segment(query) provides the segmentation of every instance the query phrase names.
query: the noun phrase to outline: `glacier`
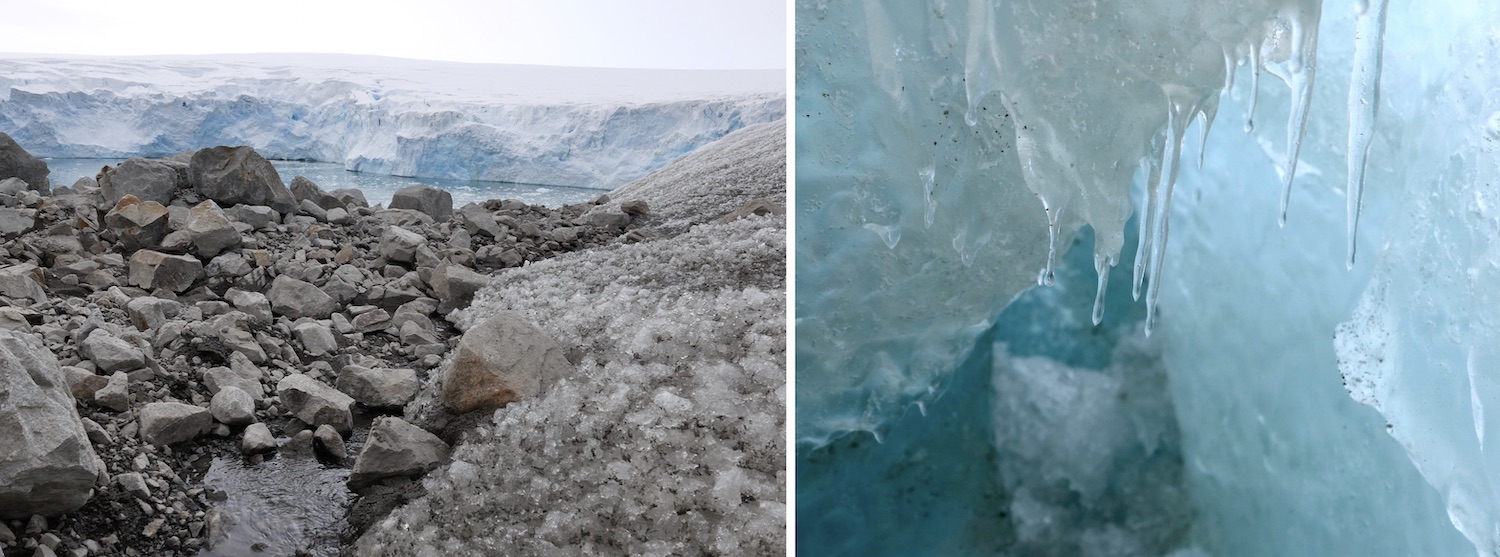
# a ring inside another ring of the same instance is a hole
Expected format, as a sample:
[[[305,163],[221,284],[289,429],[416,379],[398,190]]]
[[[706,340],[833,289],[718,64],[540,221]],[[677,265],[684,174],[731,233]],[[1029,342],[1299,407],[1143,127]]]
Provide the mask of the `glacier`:
[[[651,70],[454,63],[352,55],[275,54],[101,58],[97,57],[0,54],[0,128],[40,157],[99,158],[170,155],[213,145],[250,145],[268,158],[341,163],[347,170],[412,177],[491,181],[613,189],[738,129],[785,116],[785,76],[781,70]]]
[[[934,1],[923,3],[873,2],[855,6],[809,1],[797,3],[797,454],[799,546],[825,554],[1232,555],[1500,555],[1500,495],[1491,479],[1500,468],[1485,446],[1496,401],[1497,220],[1494,213],[1500,136],[1499,5],[1469,0],[1428,2],[1138,2]],[[1158,406],[1100,406],[1098,393],[1133,386],[1160,397]],[[1072,414],[1040,406],[1070,389],[1077,391]],[[1078,442],[1068,424],[1092,419],[1094,445]],[[1142,431],[1176,431],[1179,437],[1152,450]],[[1118,350],[1134,342],[1148,346],[1143,359]],[[1119,421],[1128,421],[1137,439],[1122,441]],[[1159,511],[1164,500],[1183,514]]]

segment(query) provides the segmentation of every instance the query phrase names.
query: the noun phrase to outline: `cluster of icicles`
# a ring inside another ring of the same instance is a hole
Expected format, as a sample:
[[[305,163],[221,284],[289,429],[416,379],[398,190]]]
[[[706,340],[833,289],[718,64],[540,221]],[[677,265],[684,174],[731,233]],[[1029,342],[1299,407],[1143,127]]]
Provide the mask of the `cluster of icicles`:
[[[1153,326],[1168,233],[1170,208],[1185,131],[1194,118],[1200,119],[1200,142],[1204,142],[1218,109],[1218,96],[1200,98],[1190,93],[1167,90],[1168,106],[1166,127],[1155,136],[1149,155],[1141,159],[1147,175],[1147,194],[1145,214],[1138,214],[1139,232],[1133,276],[1133,297],[1139,301],[1144,285],[1148,313],[1144,331],[1149,335]],[[1347,201],[1347,266],[1353,268],[1356,251],[1356,236],[1365,174],[1379,101],[1378,92],[1388,0],[1354,0],[1357,17],[1352,77],[1348,100]],[[1315,73],[1318,18],[1316,12],[1311,19],[1293,27],[1292,53],[1280,76],[1291,89],[1292,96],[1287,128],[1287,155],[1278,223],[1284,227],[1290,195],[1307,121]],[[1253,40],[1224,52],[1225,82],[1219,96],[1233,88],[1236,65],[1248,64],[1251,70],[1250,101],[1244,127],[1247,133],[1254,130],[1253,116],[1262,65],[1260,41]],[[1095,326],[1102,321],[1109,272],[1117,263],[1115,255],[1096,252],[1097,292],[1092,316]],[[1048,210],[1049,251],[1045,268],[1039,273],[1038,284],[1051,286],[1057,254],[1060,211]],[[978,100],[971,95],[971,113]],[[1200,148],[1199,167],[1204,162]],[[930,225],[932,207],[928,207]],[[976,125],[971,115],[969,125]]]

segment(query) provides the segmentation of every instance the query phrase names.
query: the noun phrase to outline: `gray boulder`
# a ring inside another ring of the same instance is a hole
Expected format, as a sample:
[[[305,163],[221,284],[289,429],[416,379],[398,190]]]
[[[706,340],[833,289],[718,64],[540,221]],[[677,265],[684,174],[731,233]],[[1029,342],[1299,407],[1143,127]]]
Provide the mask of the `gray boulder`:
[[[324,451],[335,459],[340,461],[347,457],[347,452],[342,437],[335,429],[330,426],[325,424],[317,427],[314,436],[316,442]]]
[[[245,313],[258,322],[265,324],[270,324],[272,317],[272,309],[269,301],[263,293],[248,291],[231,288],[224,295],[225,300],[233,304],[235,308]]]
[[[324,210],[330,210],[345,207],[345,203],[337,197],[325,192],[312,181],[302,176],[295,176],[290,185],[290,189],[297,202],[310,201]]]
[[[468,330],[461,340],[444,381],[442,397],[449,410],[458,414],[480,409],[499,407],[519,399],[533,397],[568,373],[571,367],[559,345],[515,312],[502,311]]]
[[[132,285],[149,290],[166,289],[175,292],[185,292],[194,282],[203,277],[203,265],[197,258],[184,255],[171,255],[152,250],[142,249],[134,253],[130,259],[128,280]]]
[[[274,313],[294,319],[306,317],[317,319],[324,319],[337,310],[337,302],[317,287],[309,283],[280,274],[274,280],[266,295]]]
[[[477,291],[489,283],[489,277],[462,266],[454,265],[441,265],[433,270],[431,283],[435,294],[439,297],[438,313],[444,315],[453,310],[467,307]]]
[[[30,209],[0,208],[0,235],[10,239],[29,231],[36,226],[35,212]]]
[[[348,188],[344,189],[331,190],[330,194],[341,201],[347,207],[354,207],[367,208],[370,206],[362,191],[358,189]]]
[[[212,416],[210,410],[193,405],[176,402],[154,402],[146,404],[141,410],[139,418],[140,434],[142,440],[157,446],[165,446],[191,440],[208,432],[212,426]]]
[[[133,344],[112,335],[102,329],[95,329],[82,343],[82,354],[90,358],[98,369],[105,373],[112,373],[118,371],[130,371],[145,366],[145,360],[143,352]]]
[[[131,194],[121,197],[106,215],[104,221],[105,226],[113,231],[127,250],[154,249],[161,245],[164,238],[169,232],[169,210],[160,203],[153,200],[143,200]]]
[[[255,205],[238,205],[225,210],[225,214],[233,220],[248,225],[254,229],[262,229],[267,228],[280,221],[280,215],[270,207]]]
[[[365,445],[361,450],[352,469],[348,482],[351,488],[357,490],[385,478],[420,475],[449,457],[449,446],[436,436],[397,417],[380,417],[374,422]]]
[[[50,192],[49,168],[45,162],[27,152],[8,135],[0,132],[0,179],[15,177],[25,181],[30,189],[45,194]]]
[[[228,386],[220,389],[212,398],[210,404],[210,411],[214,419],[222,423],[233,426],[250,424],[255,421],[254,411],[255,407],[255,399],[245,391],[235,386]]]
[[[129,378],[125,371],[115,371],[107,380],[104,386],[96,391],[93,396],[93,400],[98,406],[119,412],[124,412],[130,408],[131,398],[128,387],[129,383]]]
[[[242,240],[240,232],[235,228],[227,216],[213,200],[207,200],[190,209],[185,231],[189,233],[194,250],[201,258],[211,258],[226,250],[240,245]]]
[[[337,388],[365,406],[380,409],[399,409],[412,400],[418,392],[420,385],[415,371],[411,369],[373,369],[357,365],[347,365],[341,371],[336,382]]]
[[[215,395],[224,389],[232,387],[249,394],[253,400],[258,401],[264,397],[264,390],[260,382],[263,375],[259,368],[246,362],[247,365],[237,365],[230,367],[214,367],[204,371],[204,385],[208,388],[209,392]]]
[[[391,226],[382,233],[379,243],[378,251],[381,256],[392,262],[411,262],[415,261],[417,253],[426,244],[426,238],[421,235],[398,226]]]
[[[38,338],[28,334],[0,330],[0,400],[8,401],[0,406],[0,433],[6,441],[0,444],[0,519],[24,519],[34,515],[52,516],[74,511],[86,503],[100,471],[100,461],[94,451],[75,408],[74,401],[55,357]]]
[[[181,303],[174,301],[148,296],[143,296],[129,301],[126,305],[126,311],[133,325],[140,331],[154,330],[161,326],[169,319],[177,316],[181,310]]]
[[[143,201],[152,201],[164,206],[170,204],[179,186],[185,185],[180,181],[183,177],[179,172],[177,166],[160,160],[137,158],[131,158],[101,174],[98,183],[101,194],[107,204],[115,204],[128,195],[132,195]]]
[[[241,444],[241,452],[247,455],[270,452],[274,452],[277,448],[276,440],[265,423],[253,423],[246,428]]]
[[[452,195],[444,190],[429,186],[421,185],[413,185],[401,189],[394,193],[389,207],[393,209],[407,209],[421,212],[431,217],[438,222],[449,220],[453,215]]]
[[[295,199],[273,166],[252,148],[243,146],[237,147],[220,146],[198,150],[192,157],[189,164],[189,181],[198,193],[225,206],[244,204],[268,206],[281,214],[292,213],[297,205]]]
[[[304,322],[293,327],[292,333],[303,346],[305,351],[309,356],[318,357],[336,352],[338,348],[338,342],[329,326],[318,322]]]
[[[292,374],[282,379],[277,386],[277,393],[280,398],[282,409],[305,423],[316,426],[326,424],[341,432],[351,432],[353,423],[351,407],[354,401],[351,397],[335,389],[302,374]]]
[[[466,230],[471,236],[482,233],[494,238],[504,238],[504,232],[490,211],[475,203],[469,203],[458,210],[458,216],[464,222]]]
[[[47,295],[42,286],[45,282],[45,275],[42,269],[32,263],[21,263],[0,268],[0,296],[16,299],[28,298],[37,302],[47,301]]]

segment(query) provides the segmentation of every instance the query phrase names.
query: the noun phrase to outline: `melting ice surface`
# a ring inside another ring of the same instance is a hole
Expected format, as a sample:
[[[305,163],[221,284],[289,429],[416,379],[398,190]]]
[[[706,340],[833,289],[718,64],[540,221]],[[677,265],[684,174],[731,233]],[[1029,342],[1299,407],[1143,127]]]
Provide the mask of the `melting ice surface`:
[[[1108,271],[1134,252],[1129,288],[1144,297],[1181,440],[1182,482],[1195,513],[1183,551],[1225,555],[1500,555],[1500,461],[1488,439],[1500,400],[1499,374],[1500,203],[1500,75],[1493,62],[1500,53],[1500,4],[1470,0],[1411,3],[1311,1],[1097,3],[1088,0],[798,4],[798,463],[859,438],[885,440],[882,446],[911,447],[908,408],[939,416],[986,396],[994,408],[1015,393],[965,388],[964,370],[1007,316],[998,311],[1036,284],[1059,284],[1063,253],[1082,223],[1098,232],[1089,261],[1098,273],[1095,299],[1119,299]],[[1015,513],[1021,490],[1004,487],[999,510],[965,498],[966,512]],[[938,492],[971,494],[973,477],[939,481]],[[1027,415],[993,413],[990,429]],[[898,493],[909,479],[874,474]],[[940,430],[914,434],[973,444]],[[1126,242],[1126,221],[1134,213],[1137,241]],[[1004,458],[1005,440],[997,435],[990,450]],[[1102,554],[1162,554],[1138,548]],[[1087,306],[1068,311],[1108,319]],[[799,520],[823,510],[799,507]]]
[[[591,200],[607,190],[587,188],[425,178],[410,178],[370,173],[346,171],[340,164],[273,160],[272,164],[288,185],[295,176],[303,176],[317,184],[325,191],[349,188],[361,190],[370,204],[389,205],[392,195],[399,189],[413,185],[428,185],[446,190],[452,195],[455,208],[471,202],[480,202],[491,199],[516,199],[531,204],[539,204],[552,207]],[[70,185],[80,177],[94,177],[103,165],[116,165],[123,159],[80,159],[55,158],[47,160],[53,182],[62,185]]]

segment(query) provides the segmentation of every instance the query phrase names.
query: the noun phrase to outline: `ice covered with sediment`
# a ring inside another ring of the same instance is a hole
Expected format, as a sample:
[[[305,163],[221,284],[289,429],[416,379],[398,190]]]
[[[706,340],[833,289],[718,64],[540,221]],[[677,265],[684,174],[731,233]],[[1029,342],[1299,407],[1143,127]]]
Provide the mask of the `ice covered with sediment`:
[[[433,472],[424,480],[428,495],[394,511],[360,540],[358,550],[367,555],[483,554],[487,553],[621,555],[782,555],[785,551],[785,356],[784,285],[785,229],[768,217],[752,217],[722,225],[702,225],[678,237],[560,257],[503,274],[465,313],[464,323],[498,310],[519,311],[565,346],[583,346],[585,355],[572,374],[537,399],[519,401],[499,410],[455,448],[452,463]]]
[[[577,356],[573,372],[539,396],[498,409],[454,447],[452,461],[423,479],[428,495],[395,510],[356,543],[361,555],[528,554],[633,555],[784,555],[786,548],[785,406],[786,402],[785,276],[786,230],[782,216],[772,215],[697,225],[679,234],[573,253],[501,273],[455,318],[462,329],[497,311],[516,311]],[[744,166],[784,167],[784,152],[770,152],[718,171],[752,176],[765,174]],[[436,402],[431,389],[408,406],[408,414],[421,415]],[[677,184],[688,192],[713,186],[714,180]],[[709,165],[712,159],[686,158],[673,165]],[[784,139],[784,131],[770,130],[764,140]],[[441,385],[441,367],[431,383]]]
[[[683,230],[697,224],[710,221],[744,206],[749,199],[762,199],[783,206],[787,203],[785,166],[766,163],[785,159],[787,124],[782,120],[747,127],[687,155],[678,161],[610,193],[611,206],[634,200],[646,201],[649,206],[648,222],[668,232]],[[682,184],[694,185],[686,188]]]
[[[642,70],[457,63],[346,55],[276,54],[115,58],[0,54],[0,128],[40,157],[166,156],[213,145],[250,145],[268,158],[340,162],[349,170],[404,176],[611,188],[622,185],[738,128],[781,118],[785,113],[785,84],[783,71]]]

